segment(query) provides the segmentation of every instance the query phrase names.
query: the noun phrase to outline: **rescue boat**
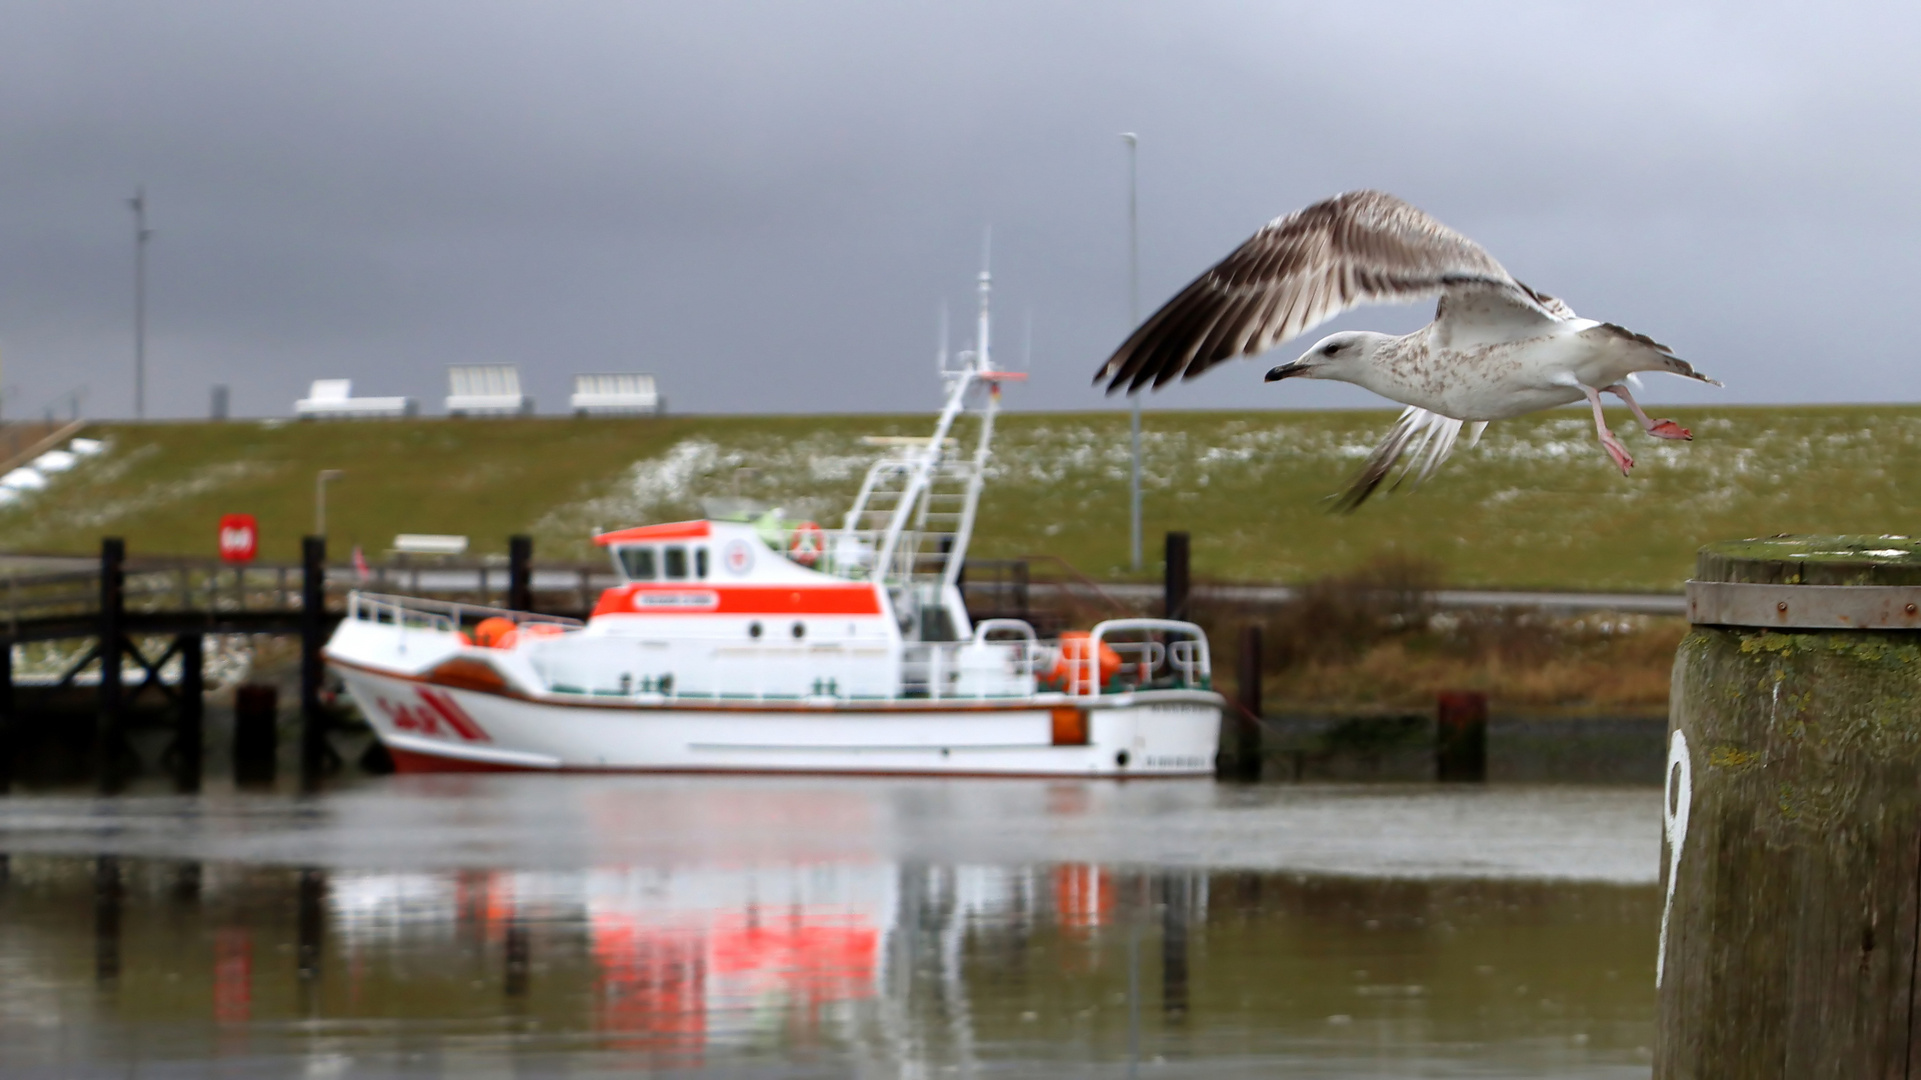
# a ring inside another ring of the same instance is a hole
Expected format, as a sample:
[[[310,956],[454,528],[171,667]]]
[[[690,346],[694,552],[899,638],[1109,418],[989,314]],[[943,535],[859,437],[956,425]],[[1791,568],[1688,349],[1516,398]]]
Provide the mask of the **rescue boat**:
[[[531,770],[1109,776],[1201,776],[1213,771],[1224,701],[1213,689],[1207,636],[1189,621],[1118,618],[1044,642],[1025,620],[970,618],[959,591],[1004,384],[1025,376],[995,369],[990,355],[989,275],[982,272],[975,346],[941,369],[948,395],[930,439],[887,439],[838,530],[782,520],[777,511],[633,527],[598,535],[621,581],[602,594],[586,622],[450,602],[356,592],[324,654],[401,771]],[[975,434],[968,452],[954,436],[965,421]]]

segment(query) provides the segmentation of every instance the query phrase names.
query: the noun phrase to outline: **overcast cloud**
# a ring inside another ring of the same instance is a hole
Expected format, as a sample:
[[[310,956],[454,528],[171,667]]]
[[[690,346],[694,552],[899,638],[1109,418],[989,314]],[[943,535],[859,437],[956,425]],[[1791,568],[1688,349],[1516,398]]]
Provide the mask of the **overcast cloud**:
[[[1808,5],[1276,3],[422,3],[173,3],[8,3],[0,22],[0,354],[9,415],[34,414],[81,385],[91,416],[131,415],[132,218],[125,201],[143,181],[152,210],[149,414],[204,415],[211,383],[231,384],[237,414],[284,415],[312,378],[350,375],[360,393],[415,395],[437,412],[451,362],[515,362],[545,412],[562,407],[573,372],[654,370],[676,412],[920,410],[933,406],[936,311],[945,299],[963,337],[984,229],[991,225],[999,360],[1021,368],[1030,322],[1033,381],[1009,394],[1016,408],[1114,408],[1088,385],[1093,370],[1127,330],[1126,157],[1117,132],[1139,131],[1143,314],[1270,218],[1345,188],[1378,187],[1401,195],[1483,243],[1518,276],[1595,316],[1651,334],[1729,385],[1720,392],[1649,377],[1657,401],[1913,401],[1921,390],[1908,324],[1917,265],[1917,8]],[[1259,383],[1266,364],[1244,363],[1155,396],[1153,407],[1325,406],[1376,401],[1349,386]],[[1422,323],[1427,310],[1374,307],[1337,325],[1401,331]]]

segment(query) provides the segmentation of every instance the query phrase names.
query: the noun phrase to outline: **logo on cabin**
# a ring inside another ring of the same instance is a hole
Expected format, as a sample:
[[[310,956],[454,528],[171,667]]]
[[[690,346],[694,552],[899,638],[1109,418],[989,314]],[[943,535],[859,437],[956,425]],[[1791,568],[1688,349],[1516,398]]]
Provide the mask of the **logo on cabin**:
[[[750,572],[754,564],[754,554],[752,545],[744,539],[736,539],[729,542],[723,549],[723,564],[728,571],[737,576],[744,576]]]
[[[465,710],[447,693],[422,687],[417,689],[418,705],[394,705],[383,697],[377,698],[377,703],[390,719],[397,730],[433,737],[454,738],[469,742],[492,742],[491,738]]]

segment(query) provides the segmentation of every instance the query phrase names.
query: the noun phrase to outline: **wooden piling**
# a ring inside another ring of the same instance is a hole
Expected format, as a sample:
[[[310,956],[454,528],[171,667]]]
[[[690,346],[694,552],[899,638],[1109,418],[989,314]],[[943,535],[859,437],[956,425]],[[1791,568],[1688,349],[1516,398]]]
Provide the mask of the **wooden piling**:
[[[321,651],[325,643],[325,538],[320,536],[306,536],[302,542],[300,710],[301,727],[300,756],[302,780],[310,784],[317,780],[329,763],[329,749],[326,742],[326,717],[319,697],[324,675],[324,659]]]
[[[507,607],[516,611],[532,611],[532,537],[525,535],[514,535],[509,538],[509,583]]]
[[[1190,551],[1189,534],[1185,532],[1167,532],[1165,539],[1164,587],[1164,617],[1170,619],[1187,619],[1190,592]]]
[[[242,786],[272,785],[277,771],[277,689],[271,685],[243,684],[235,689],[232,757],[235,783]]]
[[[1486,778],[1486,736],[1489,699],[1485,693],[1474,691],[1444,691],[1438,694],[1436,741],[1436,779],[1443,782],[1484,782]]]
[[[305,983],[320,978],[322,967],[326,880],[324,871],[317,868],[302,868],[299,872],[296,900],[296,949],[295,960],[298,977]]]
[[[1237,677],[1237,708],[1229,711],[1231,739],[1227,742],[1232,749],[1222,757],[1221,775],[1245,781],[1258,781],[1261,775],[1262,735],[1260,719],[1263,715],[1263,630],[1259,624],[1248,624],[1241,629]]]
[[[97,983],[110,984],[118,980],[121,972],[122,914],[125,891],[119,859],[113,855],[103,855],[96,858],[94,884],[95,975]]]
[[[510,998],[525,998],[529,987],[529,975],[531,967],[529,930],[526,918],[517,909],[507,920],[504,937],[504,992]]]
[[[198,632],[180,635],[178,644],[181,672],[177,686],[178,711],[173,749],[173,761],[176,789],[184,793],[198,792],[201,786],[204,737],[204,638]]]
[[[103,792],[117,791],[125,782],[125,703],[122,685],[122,658],[125,580],[124,576],[125,544],[123,538],[110,537],[102,539],[97,624],[99,679],[95,736],[95,757],[98,785]]]
[[[0,795],[8,794],[11,790],[14,768],[14,749],[17,723],[15,715],[12,657],[13,647],[11,642],[0,642]]]
[[[1658,1017],[1654,1074],[1657,1078],[1736,1077],[1748,1078],[1909,1076],[1921,1063],[1917,1025],[1916,963],[1921,914],[1921,541],[1883,537],[1779,537],[1703,548],[1689,592],[1691,631],[1679,648],[1672,683],[1662,871],[1663,907],[1656,972]]]

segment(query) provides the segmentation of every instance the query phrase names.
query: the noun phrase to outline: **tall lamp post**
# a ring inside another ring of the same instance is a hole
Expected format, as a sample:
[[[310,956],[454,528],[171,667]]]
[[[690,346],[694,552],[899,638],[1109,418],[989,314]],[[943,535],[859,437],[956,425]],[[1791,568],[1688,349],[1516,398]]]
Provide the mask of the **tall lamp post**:
[[[326,469],[318,472],[316,478],[315,535],[321,537],[326,536],[326,486],[330,482],[344,477],[344,470]]]
[[[1140,393],[1131,393],[1130,554],[1131,569],[1137,573],[1142,570],[1141,421],[1142,406]],[[1138,135],[1128,131],[1120,136],[1128,146],[1129,170],[1129,257],[1130,281],[1129,334],[1139,323],[1137,181]]]
[[[129,202],[135,217],[136,262],[135,297],[135,354],[134,407],[136,419],[144,419],[145,316],[146,300],[146,250],[153,232],[145,225],[144,185],[136,187],[136,194]]]

